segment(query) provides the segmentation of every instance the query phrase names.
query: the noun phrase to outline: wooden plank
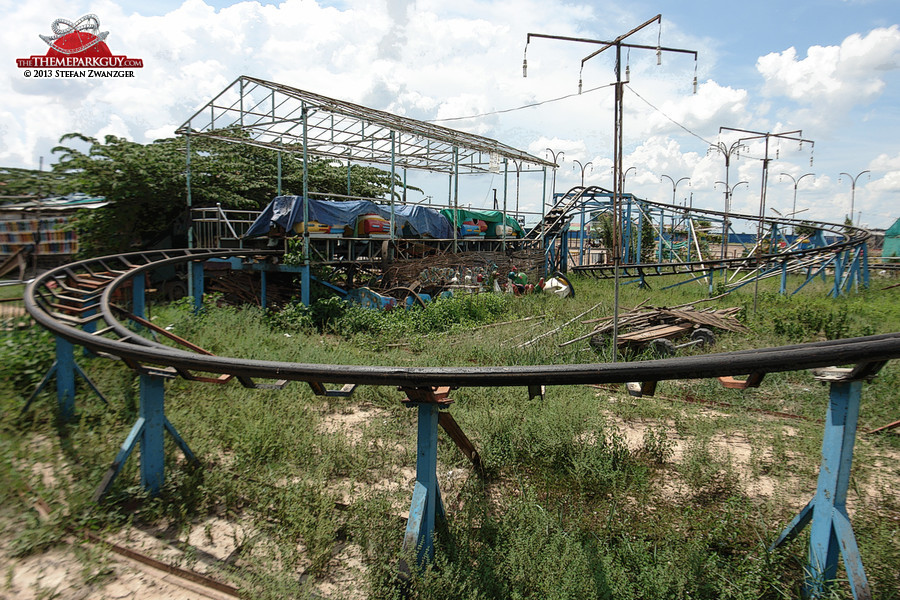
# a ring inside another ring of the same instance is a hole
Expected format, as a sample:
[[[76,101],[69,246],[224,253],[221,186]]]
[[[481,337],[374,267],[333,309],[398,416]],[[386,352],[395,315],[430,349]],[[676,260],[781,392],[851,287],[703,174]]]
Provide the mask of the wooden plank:
[[[687,325],[663,325],[641,330],[636,332],[627,333],[619,336],[619,341],[640,342],[663,338],[680,334],[693,328]]]

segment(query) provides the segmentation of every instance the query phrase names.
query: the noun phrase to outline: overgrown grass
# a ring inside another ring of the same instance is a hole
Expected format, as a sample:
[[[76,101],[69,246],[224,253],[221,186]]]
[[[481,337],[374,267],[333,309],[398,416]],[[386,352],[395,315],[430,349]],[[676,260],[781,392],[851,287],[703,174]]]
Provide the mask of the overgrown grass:
[[[138,387],[134,374],[117,362],[77,355],[77,359],[110,401],[106,407],[79,383],[75,423],[57,423],[53,393],[42,394],[27,415],[19,416],[19,408],[53,361],[52,337],[34,330],[7,334],[0,340],[2,417],[0,421],[0,512],[9,541],[0,550],[7,557],[39,552],[64,538],[66,525],[100,530],[139,527],[182,541],[215,519],[241,525],[234,541],[239,567],[212,565],[213,576],[236,583],[254,598],[307,597],[339,572],[352,583],[331,593],[354,598],[782,598],[799,596],[806,548],[802,538],[771,554],[766,547],[814,492],[827,390],[804,371],[768,375],[759,389],[725,391],[715,380],[660,382],[656,398],[631,399],[621,388],[580,386],[551,387],[543,398],[529,399],[525,388],[455,389],[451,413],[478,448],[486,471],[482,478],[443,434],[439,447],[439,476],[448,518],[439,531],[435,562],[405,582],[397,572],[404,525],[396,516],[408,508],[416,449],[414,412],[400,404],[403,394],[392,388],[362,385],[350,399],[317,397],[302,383],[277,391],[172,380],[166,387],[167,415],[200,459],[200,469],[191,468],[167,441],[167,483],[160,498],[147,498],[140,488],[137,452],[125,465],[106,502],[97,506],[88,500],[137,417]],[[218,308],[212,300],[198,317],[183,303],[151,307],[152,321],[216,354],[311,363],[411,365],[557,364],[602,361],[605,357],[584,342],[558,346],[590,330],[573,317],[594,307],[582,320],[612,315],[611,283],[576,278],[576,299],[479,295],[437,301],[423,309],[385,313],[356,308],[331,300],[274,314],[254,308]],[[732,350],[900,330],[900,303],[876,288],[833,301],[814,287],[788,299],[777,294],[771,282],[763,282],[755,314],[751,290],[706,305],[740,306],[751,335],[720,334],[716,350]],[[875,598],[900,598],[900,506],[892,487],[899,473],[897,436],[858,438],[850,511]],[[860,428],[882,425],[897,419],[897,366],[890,362],[864,390]],[[622,310],[649,299],[652,305],[673,306],[705,297],[705,288],[693,284],[660,291],[668,282],[652,280],[654,291],[622,286]],[[101,586],[106,567],[86,554],[82,586]],[[39,519],[29,507],[30,488],[55,508],[50,520]],[[362,566],[350,575],[340,570],[346,549],[356,547]],[[747,409],[775,410],[800,415],[801,421],[762,416]],[[688,397],[733,404],[711,409],[679,401]],[[839,583],[834,597],[849,598],[849,588]],[[522,348],[524,343],[558,327],[559,331]]]

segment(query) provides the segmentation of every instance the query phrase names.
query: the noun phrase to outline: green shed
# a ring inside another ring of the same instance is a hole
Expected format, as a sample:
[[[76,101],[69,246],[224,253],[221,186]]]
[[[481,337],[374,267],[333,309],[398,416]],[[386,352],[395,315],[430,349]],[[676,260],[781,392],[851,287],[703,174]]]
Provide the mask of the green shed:
[[[890,228],[885,233],[882,253],[882,257],[886,258],[891,257],[900,257],[900,218],[898,218]]]

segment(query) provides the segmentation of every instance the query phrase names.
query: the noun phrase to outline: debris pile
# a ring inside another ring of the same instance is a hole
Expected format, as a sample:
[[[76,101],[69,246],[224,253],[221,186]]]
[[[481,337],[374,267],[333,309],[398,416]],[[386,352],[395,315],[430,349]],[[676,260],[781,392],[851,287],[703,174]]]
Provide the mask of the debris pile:
[[[742,307],[733,307],[718,309],[706,308],[700,310],[689,304],[672,307],[660,307],[644,306],[646,302],[618,316],[618,346],[636,349],[644,348],[658,340],[671,340],[688,336],[697,344],[712,345],[716,339],[710,330],[719,330],[743,333],[749,331],[736,317]],[[604,346],[611,339],[614,323],[611,317],[580,321],[584,325],[594,324],[592,331],[559,344],[560,348],[589,338],[592,346]],[[668,343],[665,349],[669,351],[675,349]]]

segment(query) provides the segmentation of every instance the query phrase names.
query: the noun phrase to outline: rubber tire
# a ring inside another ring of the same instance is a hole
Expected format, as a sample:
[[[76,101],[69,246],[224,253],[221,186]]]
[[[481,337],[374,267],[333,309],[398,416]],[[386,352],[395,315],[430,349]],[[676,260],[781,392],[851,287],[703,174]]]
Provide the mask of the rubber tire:
[[[697,344],[698,346],[702,348],[714,346],[716,342],[716,336],[710,329],[704,328],[696,328],[691,334],[690,338],[694,341],[701,340],[701,343]]]

